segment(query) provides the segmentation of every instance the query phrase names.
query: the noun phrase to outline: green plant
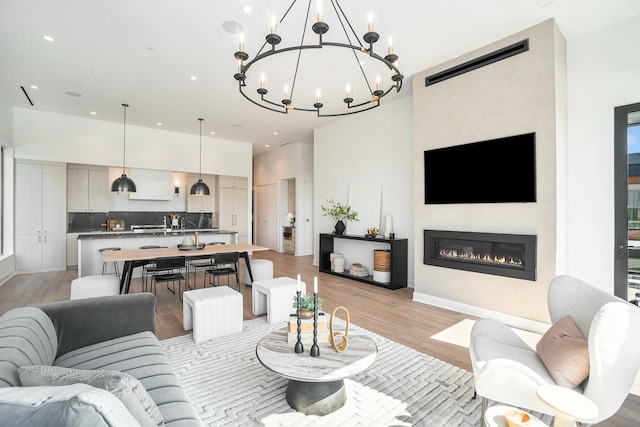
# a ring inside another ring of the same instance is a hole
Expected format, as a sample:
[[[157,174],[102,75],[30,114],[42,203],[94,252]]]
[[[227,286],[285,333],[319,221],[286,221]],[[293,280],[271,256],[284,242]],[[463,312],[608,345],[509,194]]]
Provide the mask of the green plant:
[[[340,203],[336,203],[333,199],[327,199],[329,206],[326,207],[321,205],[321,208],[323,212],[323,216],[328,216],[332,218],[336,221],[346,220],[353,221],[360,221],[357,217],[358,213],[352,210],[349,205],[344,205]]]
[[[301,310],[314,310],[314,298],[313,294],[305,294],[301,296],[300,302]],[[297,308],[297,295],[293,295],[292,308]],[[322,306],[323,300],[318,297],[318,309],[320,310]]]

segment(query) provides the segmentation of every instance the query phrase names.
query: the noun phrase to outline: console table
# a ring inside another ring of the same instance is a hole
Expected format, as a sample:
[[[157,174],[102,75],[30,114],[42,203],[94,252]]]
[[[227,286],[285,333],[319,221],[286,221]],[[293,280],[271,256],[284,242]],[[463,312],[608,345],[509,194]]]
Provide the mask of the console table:
[[[319,271],[325,273],[347,278],[365,283],[387,288],[392,289],[397,289],[407,287],[408,251],[408,239],[389,239],[380,237],[374,238],[365,238],[364,236],[350,235],[320,234],[320,248]],[[365,242],[362,244],[371,243],[384,243],[388,244],[391,251],[391,279],[389,283],[383,283],[374,281],[372,275],[362,277],[349,274],[347,267],[345,265],[345,271],[340,273],[331,271],[330,262],[330,255],[334,250],[334,239],[345,239]]]

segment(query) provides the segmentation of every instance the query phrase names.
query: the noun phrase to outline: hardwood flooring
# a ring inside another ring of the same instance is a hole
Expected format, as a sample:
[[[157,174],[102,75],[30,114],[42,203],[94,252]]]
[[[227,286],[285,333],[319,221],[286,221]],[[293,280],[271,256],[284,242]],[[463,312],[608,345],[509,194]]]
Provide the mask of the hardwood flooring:
[[[266,251],[255,253],[252,258],[273,260],[274,266],[274,277],[295,277],[300,274],[308,289],[312,289],[314,276],[318,276],[319,293],[324,301],[324,311],[330,313],[334,307],[343,306],[348,309],[352,323],[471,372],[471,366],[467,347],[436,339],[434,335],[461,324],[467,319],[476,320],[471,316],[411,301],[414,293],[410,287],[393,291],[319,272],[317,267],[312,265],[312,256],[297,257],[283,253]],[[0,286],[0,315],[12,308],[68,299],[71,281],[78,275],[76,269],[59,272],[16,275]],[[158,287],[157,334],[160,340],[185,334],[182,325],[182,302],[163,285]],[[640,425],[640,396],[630,395],[623,406],[610,420],[599,423],[597,427],[623,427]],[[245,320],[255,318],[251,311],[251,287],[241,284],[243,296]],[[141,292],[141,281],[135,278],[132,282],[132,292]],[[201,272],[197,275],[198,287],[202,286],[203,277]]]

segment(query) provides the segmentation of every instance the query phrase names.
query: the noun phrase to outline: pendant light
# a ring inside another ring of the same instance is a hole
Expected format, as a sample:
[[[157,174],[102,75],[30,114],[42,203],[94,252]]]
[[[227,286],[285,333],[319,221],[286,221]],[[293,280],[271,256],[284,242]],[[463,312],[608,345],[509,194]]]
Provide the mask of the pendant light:
[[[200,161],[199,178],[197,182],[191,187],[190,192],[191,195],[208,196],[210,195],[210,190],[208,186],[203,182],[202,177],[201,171],[202,157],[202,124],[203,118],[197,118],[200,122]]]
[[[121,177],[114,180],[111,186],[111,192],[136,192],[136,186],[133,180],[127,177],[125,172],[126,150],[126,108],[130,105],[126,104],[122,104],[124,111],[124,117],[123,140],[123,169]]]

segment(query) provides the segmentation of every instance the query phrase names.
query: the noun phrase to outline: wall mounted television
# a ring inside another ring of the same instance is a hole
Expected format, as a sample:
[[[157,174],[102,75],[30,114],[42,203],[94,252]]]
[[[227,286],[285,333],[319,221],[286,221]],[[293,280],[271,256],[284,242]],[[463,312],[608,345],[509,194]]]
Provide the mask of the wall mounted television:
[[[535,132],[519,135],[424,151],[425,204],[499,203],[511,203],[536,202],[536,179]]]

